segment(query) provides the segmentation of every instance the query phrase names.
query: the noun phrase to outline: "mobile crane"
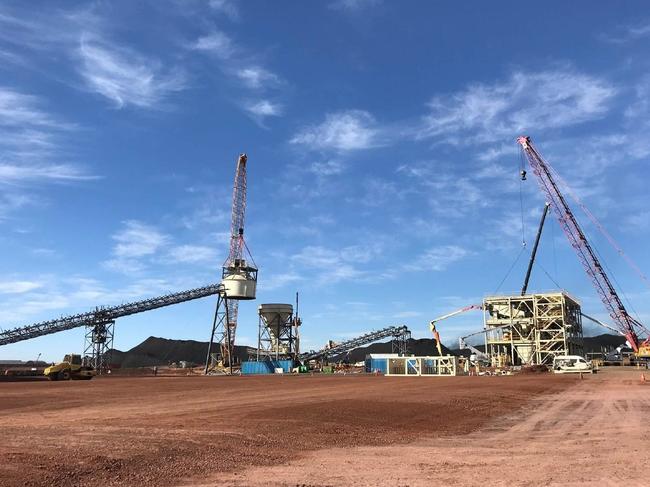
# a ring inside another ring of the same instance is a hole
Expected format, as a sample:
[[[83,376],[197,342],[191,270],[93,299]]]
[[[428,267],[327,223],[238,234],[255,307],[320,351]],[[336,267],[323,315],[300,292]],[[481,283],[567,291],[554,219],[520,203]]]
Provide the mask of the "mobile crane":
[[[516,139],[525,157],[537,178],[540,187],[554,211],[561,227],[589,277],[609,314],[617,330],[624,336],[638,358],[650,359],[650,343],[648,339],[641,341],[638,335],[638,330],[647,330],[643,325],[629,314],[602,265],[560,190],[556,180],[562,180],[548,162],[544,160],[533,144],[529,136],[521,136]]]

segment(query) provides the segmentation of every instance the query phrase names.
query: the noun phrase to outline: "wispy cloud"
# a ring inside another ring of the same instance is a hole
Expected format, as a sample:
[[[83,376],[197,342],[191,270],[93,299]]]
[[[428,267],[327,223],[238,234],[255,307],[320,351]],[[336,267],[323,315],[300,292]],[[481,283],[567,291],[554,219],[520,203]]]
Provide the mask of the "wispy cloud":
[[[212,10],[223,14],[232,20],[238,20],[240,16],[239,9],[236,1],[230,0],[209,0],[208,5]]]
[[[344,165],[341,161],[333,159],[329,159],[321,162],[315,162],[311,164],[310,168],[311,172],[319,176],[324,177],[341,174],[345,169]]]
[[[329,4],[330,9],[339,10],[350,12],[356,12],[364,10],[369,8],[376,7],[382,3],[382,0],[337,0]]]
[[[112,258],[103,263],[106,267],[112,270],[126,274],[132,274],[140,272],[147,266],[143,258],[154,256],[164,246],[170,241],[169,237],[153,226],[133,220],[123,222],[123,228],[113,235],[112,238],[116,243],[112,250]]]
[[[281,82],[279,76],[260,66],[250,65],[252,66],[245,66],[240,68],[235,71],[235,75],[249,88],[257,90],[259,89],[273,87],[277,86]]]
[[[312,149],[340,151],[344,152],[378,147],[382,144],[379,138],[379,131],[374,117],[368,112],[361,110],[347,110],[328,114],[322,123],[308,126],[300,130],[290,141],[291,143],[306,146]]]
[[[34,95],[23,93],[14,89],[0,86],[0,218],[4,219],[12,212],[32,203],[36,200],[28,187],[43,183],[85,181],[98,178],[79,166],[66,161],[70,159],[67,148],[67,138],[77,131],[77,127],[46,110],[44,100]]]
[[[43,282],[23,280],[19,280],[17,281],[0,281],[0,294],[20,294],[28,292],[39,288],[43,286]]]
[[[0,184],[14,184],[34,182],[71,181],[85,181],[98,179],[98,176],[91,175],[74,166],[66,165],[59,165],[21,166],[0,163]]]
[[[617,29],[617,31],[610,34],[605,34],[601,35],[601,39],[607,42],[618,44],[623,44],[648,37],[650,37],[650,21],[646,20],[646,21],[625,26]]]
[[[246,110],[254,117],[259,120],[263,120],[265,118],[271,116],[278,116],[282,114],[282,107],[280,104],[274,103],[268,100],[260,100],[255,102],[250,102],[245,105]]]
[[[271,291],[283,288],[291,284],[304,280],[304,276],[302,276],[296,272],[291,271],[283,273],[276,272],[266,277],[262,276],[262,277],[258,284],[260,290]]]
[[[239,46],[226,34],[219,30],[214,29],[208,33],[198,38],[191,46],[193,50],[202,52],[219,61],[221,70],[225,74],[235,80],[248,91],[254,92],[255,99],[248,99],[240,103],[241,108],[254,120],[261,126],[265,128],[264,121],[269,117],[277,117],[283,114],[283,106],[279,103],[260,96],[267,94],[271,90],[281,87],[282,81],[280,77],[263,66],[255,59],[259,56],[252,55],[245,49]]]
[[[441,271],[445,270],[451,265],[471,255],[470,251],[462,247],[455,245],[443,245],[430,248],[416,258],[414,262],[406,266],[407,269],[415,271]]]
[[[119,108],[130,105],[142,108],[160,108],[161,101],[174,92],[183,90],[186,86],[185,76],[179,71],[164,71],[159,62],[151,60],[134,51],[124,48],[119,48],[104,41],[88,36],[83,36],[78,50],[82,60],[80,67],[80,73],[84,79],[88,89],[101,95],[114,102],[115,106]]]
[[[117,243],[114,248],[113,252],[115,256],[128,258],[135,257],[140,257],[154,254],[159,249],[168,241],[168,237],[153,226],[136,221],[126,221],[123,228],[112,237]]]
[[[169,252],[169,256],[173,262],[188,263],[211,263],[216,265],[218,261],[218,255],[215,248],[201,245],[182,245],[172,248]]]
[[[536,133],[548,129],[558,129],[601,118],[606,114],[617,91],[613,84],[605,79],[580,73],[570,68],[537,72],[516,72],[503,82],[491,84],[476,83],[459,92],[434,97],[429,104],[430,113],[423,118],[421,126],[416,130],[416,138],[421,139],[431,138],[454,144],[468,144],[493,142],[510,138],[515,134],[534,129]]]
[[[230,37],[221,31],[213,30],[212,32],[198,38],[194,44],[193,49],[205,52],[216,56],[221,59],[229,59],[235,52],[235,47]]]

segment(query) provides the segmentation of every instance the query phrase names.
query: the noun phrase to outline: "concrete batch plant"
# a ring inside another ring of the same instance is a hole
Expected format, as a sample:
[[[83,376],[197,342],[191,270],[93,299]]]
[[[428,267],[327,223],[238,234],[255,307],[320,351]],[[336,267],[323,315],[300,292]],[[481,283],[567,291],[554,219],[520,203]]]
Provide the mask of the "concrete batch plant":
[[[277,304],[261,304],[258,309],[259,319],[257,361],[268,359],[277,360],[295,360],[299,354],[299,329],[300,321],[294,317],[293,308],[292,304]]]

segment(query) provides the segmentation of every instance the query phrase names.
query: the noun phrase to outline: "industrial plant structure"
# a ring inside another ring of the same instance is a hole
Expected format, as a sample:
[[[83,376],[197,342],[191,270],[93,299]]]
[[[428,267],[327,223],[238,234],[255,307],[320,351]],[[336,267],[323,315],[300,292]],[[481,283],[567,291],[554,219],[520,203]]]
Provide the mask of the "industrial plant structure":
[[[299,353],[299,330],[300,322],[298,318],[294,317],[293,306],[290,304],[261,304],[258,309],[259,319],[257,361],[263,360],[268,358],[276,360],[285,359],[295,360]]]
[[[554,356],[583,354],[583,336],[580,304],[565,292],[487,297],[483,300],[485,340],[485,349],[495,366],[513,365],[552,364]]]

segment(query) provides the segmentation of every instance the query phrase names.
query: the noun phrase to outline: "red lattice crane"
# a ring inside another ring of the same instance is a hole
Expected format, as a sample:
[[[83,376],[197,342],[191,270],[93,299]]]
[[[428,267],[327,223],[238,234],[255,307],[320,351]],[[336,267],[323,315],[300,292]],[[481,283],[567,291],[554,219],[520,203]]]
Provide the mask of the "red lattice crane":
[[[553,168],[542,157],[527,136],[521,136],[516,139],[537,178],[540,187],[553,208],[560,225],[594,286],[616,327],[626,339],[635,352],[639,352],[639,345],[648,346],[647,341],[640,344],[636,329],[644,329],[643,325],[633,318],[628,312],[606,273],[594,250],[587,239],[576,218],[569,207],[556,182],[559,177]]]

